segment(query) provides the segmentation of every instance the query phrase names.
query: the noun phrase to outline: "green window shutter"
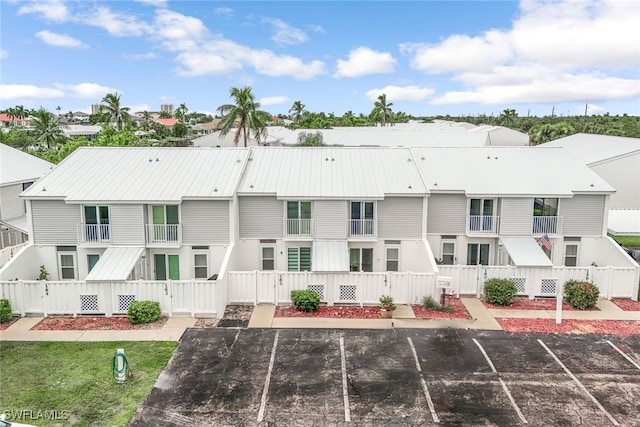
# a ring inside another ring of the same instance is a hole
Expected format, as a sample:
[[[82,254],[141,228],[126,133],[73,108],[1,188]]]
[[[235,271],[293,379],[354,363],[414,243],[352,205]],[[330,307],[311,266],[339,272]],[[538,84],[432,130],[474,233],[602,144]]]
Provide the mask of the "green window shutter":
[[[298,248],[288,248],[288,271],[299,271],[299,255]]]
[[[165,224],[164,207],[165,206],[157,206],[157,205],[152,207],[153,224],[157,225],[161,225]]]
[[[167,224],[178,224],[179,222],[178,216],[179,217],[178,211],[179,206],[175,205],[167,205],[166,208]]]
[[[155,270],[155,279],[158,280],[166,280],[166,259],[164,254],[154,254]]]
[[[180,280],[179,263],[179,256],[177,255],[168,255],[169,265],[169,279],[172,280]]]
[[[300,271],[311,271],[311,248],[307,247],[303,247],[299,249],[300,253]]]

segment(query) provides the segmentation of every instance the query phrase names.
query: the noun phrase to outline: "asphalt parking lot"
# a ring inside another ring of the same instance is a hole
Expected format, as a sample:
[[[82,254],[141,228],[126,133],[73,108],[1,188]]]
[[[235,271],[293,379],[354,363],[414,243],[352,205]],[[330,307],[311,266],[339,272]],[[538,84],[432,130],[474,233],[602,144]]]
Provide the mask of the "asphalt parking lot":
[[[510,426],[521,425],[544,426],[640,426],[640,339],[589,335],[512,334],[499,331],[389,329],[385,330],[360,330],[188,329],[171,361],[161,374],[147,399],[134,416],[130,426],[350,426],[359,425],[410,426],[450,425],[475,426]]]

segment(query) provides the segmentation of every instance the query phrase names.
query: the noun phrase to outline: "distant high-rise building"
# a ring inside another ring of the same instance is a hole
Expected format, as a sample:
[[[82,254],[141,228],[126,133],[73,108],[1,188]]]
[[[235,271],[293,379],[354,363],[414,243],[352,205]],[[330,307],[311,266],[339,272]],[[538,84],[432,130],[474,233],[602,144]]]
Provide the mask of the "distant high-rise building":
[[[174,108],[173,104],[162,104],[161,107],[161,112],[164,112],[170,114],[172,117],[174,113]]]
[[[101,104],[92,104],[91,107],[91,114],[96,114],[100,113],[102,106]]]

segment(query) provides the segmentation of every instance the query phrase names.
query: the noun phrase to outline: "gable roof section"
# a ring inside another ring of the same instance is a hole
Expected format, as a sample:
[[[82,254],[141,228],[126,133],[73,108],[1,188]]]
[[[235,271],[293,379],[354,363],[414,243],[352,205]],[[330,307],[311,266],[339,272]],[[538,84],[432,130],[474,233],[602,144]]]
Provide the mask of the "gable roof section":
[[[296,198],[313,199],[324,198],[343,199],[348,198],[381,199],[388,195],[425,195],[427,191],[416,168],[410,151],[405,148],[302,148],[266,147],[252,149],[246,172],[238,188],[238,194],[274,194],[279,198]]]
[[[634,138],[580,133],[548,142],[536,147],[561,147],[568,151],[573,157],[587,165],[590,165],[636,152],[640,152],[640,138]]]
[[[174,118],[158,118],[157,121],[158,122],[166,126],[172,127],[173,126],[177,123],[178,123],[178,120]]]
[[[562,148],[504,147],[484,147],[482,148],[412,148],[415,160],[425,180],[425,184],[431,192],[462,192],[468,195],[525,196],[544,195],[548,196],[569,197],[576,193],[611,193],[616,191],[593,171],[573,158]]]
[[[51,170],[55,165],[51,163],[2,143],[0,143],[0,186],[10,185],[21,182],[35,181]]]
[[[220,198],[227,199],[233,196],[249,151],[245,149],[174,148],[110,147],[81,147],[63,161],[43,179],[23,192],[23,196],[29,198],[61,198],[69,202],[154,202],[177,203],[184,199],[195,198]]]

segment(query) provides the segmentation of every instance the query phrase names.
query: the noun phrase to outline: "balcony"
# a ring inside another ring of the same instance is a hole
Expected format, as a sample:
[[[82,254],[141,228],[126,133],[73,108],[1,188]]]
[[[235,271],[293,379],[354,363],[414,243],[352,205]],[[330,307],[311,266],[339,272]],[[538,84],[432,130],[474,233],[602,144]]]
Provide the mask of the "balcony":
[[[180,245],[182,241],[182,233],[181,224],[146,224],[146,233],[147,243],[153,245],[160,245],[165,246]]]
[[[500,216],[470,215],[469,215],[467,218],[467,235],[493,235],[498,234],[499,230],[499,224]]]
[[[111,242],[110,224],[88,224],[82,223],[77,225],[78,236],[78,240],[83,244],[107,244]]]
[[[556,216],[533,216],[533,221],[532,234],[542,234],[553,235],[562,233],[562,217]]]
[[[350,221],[349,236],[356,237],[375,237],[376,231],[376,219],[352,219]]]
[[[312,237],[313,223],[312,219],[284,219],[285,237]]]

